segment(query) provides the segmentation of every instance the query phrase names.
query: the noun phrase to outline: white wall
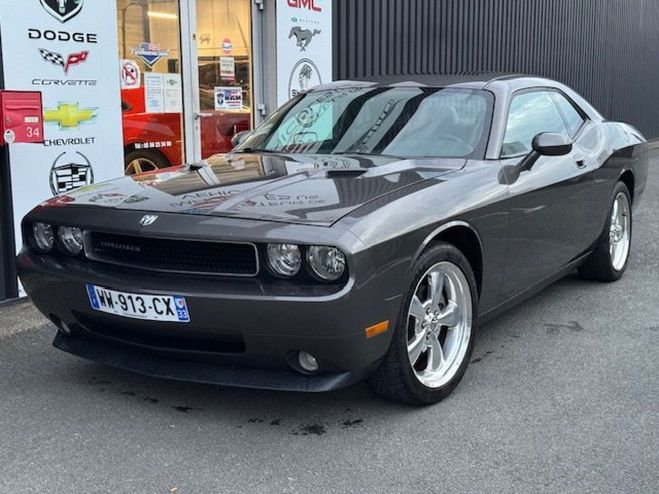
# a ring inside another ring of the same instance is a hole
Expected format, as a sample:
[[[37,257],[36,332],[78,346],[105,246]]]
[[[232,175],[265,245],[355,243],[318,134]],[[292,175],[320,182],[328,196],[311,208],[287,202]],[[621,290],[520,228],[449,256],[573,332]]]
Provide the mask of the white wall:
[[[50,114],[52,118],[77,116],[73,105],[78,105],[78,116],[84,116],[85,122],[65,121],[58,123],[45,123],[45,144],[12,144],[10,150],[14,217],[17,249],[21,248],[20,225],[21,218],[40,201],[53,197],[52,188],[64,190],[68,172],[72,171],[81,182],[100,182],[123,174],[123,153],[117,41],[116,6],[114,1],[81,2],[80,11],[69,19],[57,17],[57,11],[51,11],[38,0],[29,1],[0,2],[0,27],[2,38],[2,59],[6,89],[41,91],[45,110],[61,110],[59,114]],[[58,177],[53,175],[53,166],[63,165]],[[64,63],[72,55],[73,64],[65,71]],[[76,5],[72,0],[65,0],[65,7],[70,8]],[[59,54],[63,62],[56,63]]]

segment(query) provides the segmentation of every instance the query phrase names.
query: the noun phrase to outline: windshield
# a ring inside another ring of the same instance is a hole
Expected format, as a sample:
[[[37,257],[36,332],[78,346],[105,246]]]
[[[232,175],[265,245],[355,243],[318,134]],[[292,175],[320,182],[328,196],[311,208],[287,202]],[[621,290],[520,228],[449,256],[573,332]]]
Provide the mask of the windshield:
[[[477,90],[416,87],[353,87],[310,92],[296,97],[275,112],[238,147],[235,151],[258,151],[318,154],[365,154],[413,157],[483,158],[493,103],[493,96],[489,92]]]

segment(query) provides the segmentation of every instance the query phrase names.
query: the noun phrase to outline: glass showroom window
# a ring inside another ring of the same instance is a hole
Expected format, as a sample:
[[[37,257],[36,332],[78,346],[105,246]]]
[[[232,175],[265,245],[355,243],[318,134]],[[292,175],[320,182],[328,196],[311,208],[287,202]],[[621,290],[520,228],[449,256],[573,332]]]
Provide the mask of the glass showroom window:
[[[247,0],[197,0],[197,44],[199,79],[199,93],[201,113],[201,142],[202,158],[206,158],[214,154],[231,151],[231,138],[238,132],[249,129],[251,125],[252,97],[251,32],[251,2]]]
[[[141,173],[184,163],[184,150],[181,66],[181,44],[178,0],[117,0],[119,39],[119,48],[124,144],[125,168],[126,174]]]

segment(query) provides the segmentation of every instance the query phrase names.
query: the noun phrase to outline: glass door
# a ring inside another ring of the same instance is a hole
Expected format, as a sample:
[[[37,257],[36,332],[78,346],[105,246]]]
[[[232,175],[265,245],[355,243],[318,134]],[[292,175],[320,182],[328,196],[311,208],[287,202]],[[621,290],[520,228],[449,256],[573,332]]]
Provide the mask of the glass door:
[[[253,115],[252,0],[117,0],[118,21],[125,164],[126,174],[141,173],[200,160],[232,150],[231,140],[235,134],[251,128]]]
[[[127,174],[142,173],[185,163],[183,112],[183,101],[181,31],[180,15],[181,9],[180,0],[117,0],[119,53],[121,77],[122,116],[124,141],[125,170]]]
[[[252,76],[252,61],[251,0],[196,0],[196,24],[193,31],[196,35],[196,63],[191,69],[196,71],[198,87],[192,90],[198,89],[198,108],[194,115],[197,121],[195,128],[200,137],[196,159],[205,159],[215,154],[228,152],[232,149],[231,140],[236,133],[251,129],[253,101]]]

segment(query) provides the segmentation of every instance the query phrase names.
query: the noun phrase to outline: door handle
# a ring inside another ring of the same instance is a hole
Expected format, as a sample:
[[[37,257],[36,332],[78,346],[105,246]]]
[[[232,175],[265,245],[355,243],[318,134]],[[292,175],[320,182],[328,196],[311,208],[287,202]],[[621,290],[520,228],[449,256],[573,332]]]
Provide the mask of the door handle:
[[[213,113],[195,112],[194,117],[198,120],[205,117],[212,117],[213,115]]]

